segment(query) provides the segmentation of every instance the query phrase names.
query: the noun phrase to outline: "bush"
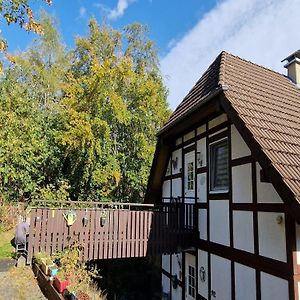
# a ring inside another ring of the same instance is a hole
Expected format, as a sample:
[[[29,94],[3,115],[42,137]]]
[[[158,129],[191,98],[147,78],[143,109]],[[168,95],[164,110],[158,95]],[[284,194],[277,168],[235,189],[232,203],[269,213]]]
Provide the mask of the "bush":
[[[56,253],[53,257],[55,262],[59,267],[60,271],[59,270],[58,276],[62,275],[63,279],[67,279],[71,282],[67,289],[77,295],[82,295],[86,294],[91,298],[89,299],[94,299],[95,295],[99,296],[98,300],[102,300],[106,299],[105,295],[100,291],[96,287],[93,281],[93,278],[100,278],[98,271],[94,268],[95,269],[87,269],[84,263],[80,262],[80,256],[81,246],[75,243],[61,252]]]

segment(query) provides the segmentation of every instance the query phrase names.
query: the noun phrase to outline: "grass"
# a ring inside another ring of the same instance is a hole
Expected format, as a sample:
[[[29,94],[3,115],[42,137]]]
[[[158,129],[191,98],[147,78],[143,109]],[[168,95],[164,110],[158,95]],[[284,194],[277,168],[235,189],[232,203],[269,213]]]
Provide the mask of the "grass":
[[[11,258],[12,258],[12,253],[14,253],[14,249],[12,245],[11,246],[11,241],[14,237],[14,229],[12,229],[8,231],[0,231],[0,259]]]

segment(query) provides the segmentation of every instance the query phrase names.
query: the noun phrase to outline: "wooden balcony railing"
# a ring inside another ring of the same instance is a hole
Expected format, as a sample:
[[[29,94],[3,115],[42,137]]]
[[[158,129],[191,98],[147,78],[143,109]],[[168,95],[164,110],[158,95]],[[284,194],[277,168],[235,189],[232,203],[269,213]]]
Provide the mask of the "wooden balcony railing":
[[[73,224],[68,226],[64,215],[71,211],[67,208],[54,208],[40,207],[31,209],[30,226],[27,261],[30,263],[34,254],[38,252],[44,251],[50,254],[62,250],[76,241],[82,246],[81,256],[82,260],[106,259],[119,258],[140,257],[150,255],[156,255],[176,253],[185,248],[191,246],[196,234],[194,228],[194,209],[192,204],[174,203],[159,205],[112,203],[97,203],[98,207],[80,208],[71,209],[76,219]]]

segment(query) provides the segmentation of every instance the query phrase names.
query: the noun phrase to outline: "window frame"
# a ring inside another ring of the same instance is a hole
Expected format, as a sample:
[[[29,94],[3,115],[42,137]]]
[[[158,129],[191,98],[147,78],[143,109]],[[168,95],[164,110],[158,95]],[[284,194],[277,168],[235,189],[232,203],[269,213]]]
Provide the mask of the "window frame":
[[[229,188],[230,182],[229,183],[230,175],[229,177],[230,172],[229,155],[229,145],[228,138],[227,136],[225,137],[220,139],[209,144],[209,193],[214,194],[222,193],[226,193],[229,192]],[[227,148],[227,186],[220,187],[218,188],[215,186],[213,186],[214,180],[214,173],[216,169],[214,166],[215,162],[214,158],[216,157],[212,154],[214,154],[213,149],[216,145],[224,143],[225,141]]]
[[[188,265],[188,276],[187,280],[188,288],[188,295],[194,299],[196,299],[196,268],[194,266]]]
[[[187,191],[195,191],[195,166],[194,161],[187,163],[187,172],[186,185]],[[192,169],[190,171],[189,167],[191,164]]]

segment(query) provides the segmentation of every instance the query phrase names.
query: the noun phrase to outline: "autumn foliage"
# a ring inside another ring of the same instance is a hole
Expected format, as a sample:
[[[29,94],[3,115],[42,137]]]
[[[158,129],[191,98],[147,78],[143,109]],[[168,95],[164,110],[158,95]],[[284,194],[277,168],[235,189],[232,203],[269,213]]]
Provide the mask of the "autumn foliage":
[[[10,200],[22,198],[40,198],[52,200],[66,199],[81,200],[140,202],[143,198],[156,143],[156,132],[167,119],[170,113],[166,101],[166,92],[159,70],[157,54],[154,46],[147,36],[147,30],[141,24],[132,24],[119,31],[105,25],[99,25],[94,19],[90,20],[88,36],[76,38],[74,49],[66,50],[54,25],[54,20],[44,14],[40,22],[43,27],[43,32],[28,51],[17,55],[10,55],[10,66],[6,69],[0,84],[0,196]]]

